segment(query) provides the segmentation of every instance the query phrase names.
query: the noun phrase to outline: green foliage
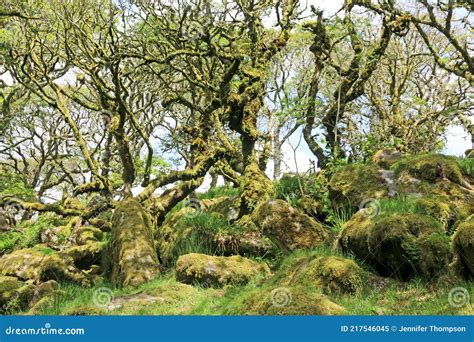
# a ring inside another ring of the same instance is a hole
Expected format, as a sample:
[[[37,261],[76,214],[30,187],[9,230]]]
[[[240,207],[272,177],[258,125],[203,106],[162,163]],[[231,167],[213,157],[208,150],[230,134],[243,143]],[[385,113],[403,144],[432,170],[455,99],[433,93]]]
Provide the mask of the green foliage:
[[[213,187],[211,188],[207,191],[203,193],[199,193],[197,197],[200,199],[209,199],[226,196],[227,197],[237,196],[239,193],[239,189],[231,186],[216,186],[218,187]]]
[[[1,234],[0,235],[0,254],[8,253],[16,249],[33,247],[40,242],[40,235],[42,231],[47,228],[59,226],[65,224],[66,220],[52,213],[48,213],[39,216],[34,222],[30,221],[26,221],[21,224],[18,231],[11,231]]]
[[[460,158],[458,161],[464,174],[470,177],[474,177],[474,158]]]
[[[35,199],[34,190],[28,186],[23,176],[15,173],[0,173],[0,197],[8,195],[19,199],[27,201],[31,201]]]

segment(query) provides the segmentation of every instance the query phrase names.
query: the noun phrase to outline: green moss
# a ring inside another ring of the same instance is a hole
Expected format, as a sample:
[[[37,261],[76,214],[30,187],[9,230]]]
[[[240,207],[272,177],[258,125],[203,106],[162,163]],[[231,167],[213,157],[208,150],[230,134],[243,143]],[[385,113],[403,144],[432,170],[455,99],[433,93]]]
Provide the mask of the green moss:
[[[176,279],[181,282],[189,284],[199,283],[208,286],[212,286],[217,287],[232,284],[244,284],[248,282],[253,278],[260,276],[269,276],[270,270],[265,263],[253,261],[239,256],[224,257],[210,256],[202,254],[192,253],[180,257],[176,264]]]
[[[309,216],[294,208],[282,200],[271,200],[259,206],[252,215],[251,219],[262,231],[267,236],[279,246],[284,251],[292,251],[298,248],[311,248],[319,245],[328,243],[332,237],[331,232]]]
[[[474,218],[473,218],[461,223],[458,227],[453,237],[453,241],[452,245],[453,249],[453,252],[457,257],[461,267],[461,271],[463,275],[467,278],[474,278]]]
[[[381,198],[387,195],[388,190],[387,185],[381,176],[376,167],[372,165],[356,164],[351,164],[342,168],[334,174],[329,183],[329,196],[333,206],[338,207],[348,206],[356,211],[364,200],[373,199]]]
[[[431,217],[406,213],[400,214],[383,215],[375,221],[370,233],[368,241],[369,249],[376,259],[375,266],[381,274],[406,279],[415,276],[430,278],[437,276],[441,270],[447,266],[450,257],[449,246],[449,238],[441,228],[439,223]]]
[[[392,168],[395,172],[396,177],[398,177],[404,172],[418,179],[433,183],[442,179],[445,178],[457,184],[462,184],[462,174],[460,166],[456,158],[454,157],[437,154],[429,154],[425,155],[419,155],[407,157],[395,164]]]
[[[113,284],[120,287],[135,287],[146,282],[151,280],[159,274],[159,264],[154,244],[151,221],[147,213],[143,209],[139,202],[133,199],[123,201],[117,205],[113,218],[111,243],[112,265],[112,270],[111,279]]]
[[[237,303],[236,307],[230,307],[224,311],[227,314],[236,314],[244,312],[249,315],[341,315],[346,313],[345,309],[339,305],[333,302],[327,297],[319,292],[313,292],[303,287],[296,287],[276,288],[269,288],[255,289],[250,292]]]

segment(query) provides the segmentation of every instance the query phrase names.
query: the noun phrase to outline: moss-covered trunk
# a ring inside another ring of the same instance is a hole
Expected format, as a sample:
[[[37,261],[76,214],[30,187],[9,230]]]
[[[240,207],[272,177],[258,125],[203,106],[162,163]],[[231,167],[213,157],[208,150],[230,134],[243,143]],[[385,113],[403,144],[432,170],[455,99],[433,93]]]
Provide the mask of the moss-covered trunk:
[[[113,218],[111,247],[112,269],[111,280],[114,285],[120,287],[135,287],[147,282],[155,277],[159,274],[159,264],[154,244],[150,219],[145,212],[138,201],[134,199],[129,199],[123,201],[117,205]]]

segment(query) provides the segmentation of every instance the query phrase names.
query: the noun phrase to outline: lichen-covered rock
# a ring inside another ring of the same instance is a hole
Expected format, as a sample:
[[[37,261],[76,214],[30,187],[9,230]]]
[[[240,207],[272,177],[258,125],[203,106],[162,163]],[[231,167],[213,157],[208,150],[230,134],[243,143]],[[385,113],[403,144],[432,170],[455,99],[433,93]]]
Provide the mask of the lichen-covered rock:
[[[371,215],[367,215],[364,210],[360,210],[353,215],[350,220],[343,225],[338,241],[338,245],[345,254],[353,254],[362,260],[370,263],[373,257],[369,249],[368,241],[373,225],[373,220]]]
[[[395,149],[382,149],[375,152],[372,158],[372,161],[377,165],[382,168],[386,169],[390,169],[390,167],[403,158],[403,154],[399,151]]]
[[[296,259],[277,272],[275,276],[279,285],[290,286],[297,285],[305,287],[308,289],[315,288],[322,288],[325,293],[330,294],[356,294],[361,292],[369,278],[368,273],[366,272],[352,260],[340,257],[334,256],[306,257],[304,256]]]
[[[101,264],[102,256],[105,249],[105,244],[102,242],[93,242],[83,245],[75,246],[68,248],[63,252],[72,259],[77,267],[82,270],[89,270],[93,265],[97,265]]]
[[[222,257],[205,255],[203,254],[192,253],[181,256],[176,263],[176,279],[180,282],[191,284],[197,283],[206,286],[218,287],[226,285],[237,284],[241,285],[247,283],[253,278],[260,276],[269,276],[270,270],[266,263],[253,261],[249,259],[240,256]]]
[[[76,230],[75,235],[75,240],[76,244],[81,245],[85,245],[90,243],[93,242],[101,241],[103,238],[103,232],[98,228],[91,226],[84,226]]]
[[[440,222],[447,232],[457,219],[458,215],[453,205],[450,205],[447,201],[443,201],[443,198],[439,197],[435,198],[429,197],[421,197],[416,200],[416,204],[421,212],[425,215],[431,216]]]
[[[131,199],[123,201],[117,205],[113,218],[111,247],[112,255],[112,270],[111,279],[114,285],[121,287],[135,287],[149,281],[159,275],[159,264],[154,244],[150,219],[145,212],[138,201]]]
[[[474,217],[473,217],[459,225],[453,237],[453,251],[459,262],[464,275],[467,278],[474,278]]]
[[[66,226],[59,226],[57,227],[53,227],[42,230],[40,234],[40,239],[41,243],[45,244],[52,247],[56,247],[66,242],[71,232],[70,228]]]
[[[251,230],[235,233],[230,232],[221,234],[221,233],[216,234],[213,241],[213,248],[216,252],[216,253],[228,256],[231,255],[254,256],[252,257],[261,256],[267,256],[274,255],[276,251],[274,245],[269,238],[263,236],[261,232]]]
[[[23,280],[32,280],[38,283],[42,281],[52,280],[63,281],[68,281],[85,285],[89,284],[84,274],[74,266],[73,261],[65,255],[61,255],[50,249],[40,245],[38,245],[33,248],[18,250],[10,254],[4,255],[0,260],[0,275],[13,276]]]
[[[312,218],[299,210],[292,207],[286,202],[282,200],[271,200],[259,206],[252,216],[252,221],[260,227],[263,233],[276,243],[280,248],[286,251],[292,251],[299,248],[309,248],[318,246],[329,242],[332,234],[320,224]]]
[[[388,185],[376,167],[372,165],[356,164],[352,164],[344,167],[334,174],[330,180],[329,185],[329,197],[334,207],[349,207],[353,209],[358,209],[366,201],[373,199],[378,199],[388,195]]]
[[[249,315],[333,315],[341,315],[346,313],[345,308],[333,302],[326,296],[314,291],[308,291],[306,287],[295,286],[293,287],[281,287],[258,289],[250,292],[241,305],[237,313],[244,312]]]
[[[0,276],[0,307],[4,307],[7,303],[15,297],[17,293],[17,290],[26,284],[15,277],[5,276]]]
[[[402,173],[406,173],[417,179],[426,181],[430,183],[435,183],[442,180],[449,180],[457,184],[463,184],[463,178],[460,166],[456,159],[456,158],[439,154],[429,154],[425,155],[420,155],[408,157],[400,161],[393,166],[396,176],[399,177]]]
[[[365,217],[360,213],[354,216],[343,228],[339,241],[343,251],[354,254],[357,258],[372,265],[381,275],[397,277],[404,280],[417,276],[429,279],[438,276],[447,265],[450,258],[449,238],[438,222],[431,217],[409,213],[398,214],[400,213],[383,214],[375,218]]]

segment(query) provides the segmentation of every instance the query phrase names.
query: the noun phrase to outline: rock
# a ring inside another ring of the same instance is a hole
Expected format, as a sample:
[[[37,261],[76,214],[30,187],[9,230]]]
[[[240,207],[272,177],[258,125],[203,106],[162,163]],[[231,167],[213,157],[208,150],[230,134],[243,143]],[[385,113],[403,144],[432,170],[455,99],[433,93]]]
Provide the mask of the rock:
[[[154,244],[150,219],[145,212],[138,201],[131,199],[123,201],[117,205],[113,218],[111,247],[112,255],[112,270],[111,279],[113,284],[120,287],[135,287],[147,282],[159,275],[159,264]]]
[[[176,277],[177,281],[188,284],[198,283],[204,286],[220,287],[226,285],[238,284],[240,285],[248,283],[251,279],[260,276],[266,276],[271,273],[269,268],[265,263],[253,261],[240,256],[223,257],[203,255],[205,254],[190,253],[179,257],[176,266]]]
[[[435,277],[447,266],[450,258],[449,238],[438,222],[431,217],[409,213],[398,214],[400,213],[383,214],[375,218],[365,217],[362,213],[358,213],[348,222],[344,226],[338,243],[346,253],[352,253],[359,259],[370,264],[383,276],[390,276],[405,280],[418,276],[429,280]]]
[[[447,180],[462,185],[464,182],[461,169],[455,157],[447,156],[439,154],[428,154],[426,155],[422,155],[412,156],[405,158],[394,165],[395,176],[399,178],[401,174],[405,173],[419,180],[422,180],[431,183],[435,183],[440,181]]]
[[[84,274],[74,266],[72,259],[66,257],[57,253],[49,248],[39,245],[32,248],[18,250],[10,254],[4,255],[0,260],[0,275],[13,276],[23,280],[32,280],[37,283],[53,279],[59,281],[68,281],[84,285],[89,284]]]
[[[296,287],[278,287],[267,289],[257,289],[250,293],[244,300],[240,308],[238,313],[244,312],[248,315],[296,315],[300,316],[305,315],[341,315],[346,313],[345,308],[333,302],[326,296],[314,291],[308,291],[307,288],[295,286]]]
[[[338,245],[345,254],[352,254],[356,256],[360,259],[371,264],[374,260],[369,248],[368,240],[374,223],[371,215],[366,215],[362,209],[353,215],[350,220],[343,225],[338,241]]]
[[[284,275],[283,279],[277,281],[279,285],[290,286],[297,285],[308,288],[322,288],[326,294],[356,294],[361,292],[369,278],[368,273],[366,272],[352,260],[335,256],[322,256],[320,257],[307,257],[299,258],[285,267],[283,270],[279,270],[275,276],[277,279],[280,273]]]
[[[259,257],[274,255],[276,252],[275,247],[272,243],[271,240],[264,236],[258,231],[250,231],[252,230],[235,233],[226,233],[222,234],[218,233],[214,238],[213,243],[214,244],[213,249],[218,253],[226,256],[235,255],[240,255],[250,257],[254,257],[261,256]]]
[[[372,158],[372,161],[378,166],[384,169],[390,169],[392,165],[399,161],[403,158],[403,154],[395,149],[382,149],[375,152]]]
[[[97,265],[101,263],[102,255],[106,245],[102,242],[92,242],[87,244],[78,246],[74,246],[69,248],[63,252],[73,260],[76,267],[82,270],[89,270],[93,265]]]
[[[378,169],[374,165],[350,164],[337,171],[331,178],[329,184],[329,195],[332,205],[338,208],[345,207],[355,210],[359,209],[363,204],[370,200],[388,196],[388,186]]]
[[[102,240],[104,235],[102,231],[98,228],[91,226],[83,226],[85,227],[80,227],[75,233],[75,240],[76,244],[80,245],[84,245],[88,244],[92,242],[97,242]]]
[[[49,280],[36,286],[35,291],[34,289],[33,297],[30,303],[30,305],[34,305],[42,299],[53,294],[58,290],[59,290],[60,284],[54,280]]]
[[[40,239],[41,243],[45,244],[51,247],[57,247],[66,242],[71,232],[69,228],[64,226],[59,226],[57,227],[53,227],[42,230],[40,234]]]
[[[442,224],[444,229],[448,232],[458,217],[455,208],[447,202],[445,202],[443,198],[421,197],[416,200],[416,204],[421,213],[425,215],[433,217],[437,220]]]
[[[282,250],[291,251],[300,248],[309,248],[319,246],[329,242],[331,235],[329,231],[311,217],[292,207],[286,202],[282,200],[271,200],[259,206],[251,218],[262,230],[262,232],[278,245]]]
[[[458,259],[458,261],[460,264],[463,275],[467,278],[474,278],[474,217],[472,217],[466,221],[461,223],[458,227],[454,235],[452,240],[453,252]]]
[[[12,300],[17,294],[18,289],[26,284],[22,281],[21,281],[14,277],[6,276],[0,276],[0,307],[4,309],[8,302]],[[3,312],[7,310],[1,310]]]
[[[200,200],[204,210],[208,212],[215,212],[220,214],[226,217],[230,221],[236,220],[239,214],[240,200],[239,196],[224,196],[216,198]]]

